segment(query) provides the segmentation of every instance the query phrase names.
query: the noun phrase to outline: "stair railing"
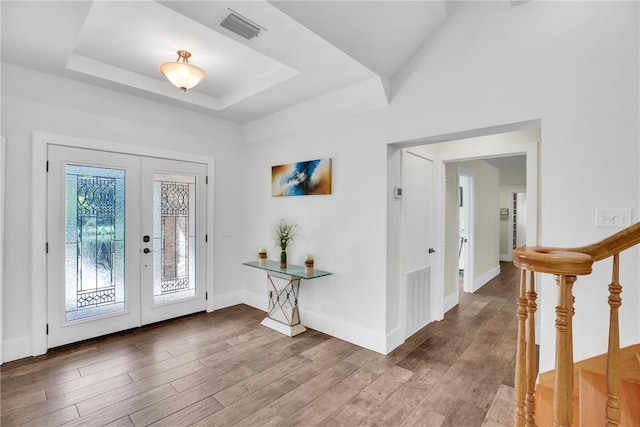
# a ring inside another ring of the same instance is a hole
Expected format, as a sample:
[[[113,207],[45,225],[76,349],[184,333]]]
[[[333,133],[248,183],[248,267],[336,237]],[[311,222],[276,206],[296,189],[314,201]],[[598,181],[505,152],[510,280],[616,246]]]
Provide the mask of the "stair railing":
[[[514,264],[521,269],[521,274],[517,313],[518,325],[515,384],[515,426],[535,426],[535,383],[537,374],[535,336],[536,291],[534,277],[536,273],[553,274],[559,289],[556,316],[555,381],[553,403],[553,423],[554,427],[571,426],[573,421],[573,335],[572,320],[574,313],[574,298],[572,289],[577,277],[591,274],[593,263],[613,257],[612,279],[609,289],[610,316],[607,363],[607,389],[606,417],[608,426],[618,426],[620,422],[620,390],[621,379],[618,312],[621,302],[622,287],[619,282],[619,253],[640,243],[640,222],[595,244],[577,248],[524,247],[513,250]]]

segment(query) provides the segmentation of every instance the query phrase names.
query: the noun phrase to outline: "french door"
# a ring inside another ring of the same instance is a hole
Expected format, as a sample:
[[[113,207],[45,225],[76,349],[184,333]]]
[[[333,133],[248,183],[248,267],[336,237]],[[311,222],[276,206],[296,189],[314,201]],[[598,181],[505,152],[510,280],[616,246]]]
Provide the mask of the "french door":
[[[202,164],[51,145],[48,149],[49,170],[47,187],[48,201],[47,311],[49,348],[204,310],[205,306],[205,282],[206,166]]]

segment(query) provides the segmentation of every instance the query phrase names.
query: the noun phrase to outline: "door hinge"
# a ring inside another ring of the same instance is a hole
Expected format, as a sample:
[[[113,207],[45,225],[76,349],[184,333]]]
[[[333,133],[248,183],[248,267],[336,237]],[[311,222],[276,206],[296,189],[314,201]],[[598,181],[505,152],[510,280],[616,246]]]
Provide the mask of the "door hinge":
[[[46,172],[49,172],[49,162],[47,159],[46,164]]]
[[[46,335],[49,335],[49,325],[47,322],[46,327]]]
[[[205,242],[208,242],[208,234],[205,234]]]
[[[205,300],[208,300],[208,292],[205,292]]]
[[[45,244],[45,253],[48,254],[49,250],[49,245],[47,241]]]
[[[205,179],[205,184],[208,184],[208,176],[206,176]]]

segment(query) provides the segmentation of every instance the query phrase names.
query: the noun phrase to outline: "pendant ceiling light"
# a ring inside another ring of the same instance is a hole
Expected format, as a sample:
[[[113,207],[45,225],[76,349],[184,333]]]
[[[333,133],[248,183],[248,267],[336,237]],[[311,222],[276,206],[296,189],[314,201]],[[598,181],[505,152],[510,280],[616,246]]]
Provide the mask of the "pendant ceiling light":
[[[170,82],[183,91],[190,89],[198,84],[206,75],[205,71],[198,67],[188,63],[188,58],[192,55],[189,51],[181,50],[177,51],[178,59],[174,62],[167,62],[160,65],[160,69]]]

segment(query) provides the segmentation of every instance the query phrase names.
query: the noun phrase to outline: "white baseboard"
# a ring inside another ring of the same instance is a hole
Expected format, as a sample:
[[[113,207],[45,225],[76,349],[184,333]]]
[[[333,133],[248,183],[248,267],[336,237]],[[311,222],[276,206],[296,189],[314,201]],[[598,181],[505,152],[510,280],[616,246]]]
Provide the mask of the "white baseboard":
[[[458,305],[459,301],[459,296],[458,292],[455,292],[444,298],[443,308],[443,312],[445,313],[457,305]]]
[[[473,282],[473,292],[475,292],[491,280],[500,274],[500,265],[498,265],[481,275],[476,278]]]
[[[499,260],[503,262],[513,262],[513,258],[512,254],[500,254],[499,256]]]
[[[5,340],[2,347],[3,349],[2,362],[8,362],[32,356],[32,345],[30,337],[23,337],[10,340]]]
[[[387,354],[387,338],[386,336],[350,323],[348,323],[305,310],[302,310],[300,314],[302,323],[308,327],[346,341],[382,354]],[[397,338],[394,332],[394,340]]]
[[[237,292],[232,292],[220,295],[214,295],[213,308],[215,310],[220,309],[243,303],[243,291],[235,291]]]
[[[259,294],[244,290],[243,293],[242,303],[246,304],[259,310],[267,312],[268,310],[268,296],[266,292],[263,294]]]
[[[387,334],[387,340],[386,349],[384,354],[388,354],[392,351],[399,346],[404,343],[405,339],[404,333],[403,333],[402,329],[398,327],[398,328]]]
[[[370,330],[316,313],[308,311],[307,309],[302,309],[300,315],[302,324],[307,327],[371,350],[383,354],[387,354],[396,347],[404,342],[404,338],[400,332],[396,330],[387,336],[382,335]],[[243,303],[262,311],[268,311],[268,296],[266,294],[258,294],[251,292],[245,290],[243,294]]]

